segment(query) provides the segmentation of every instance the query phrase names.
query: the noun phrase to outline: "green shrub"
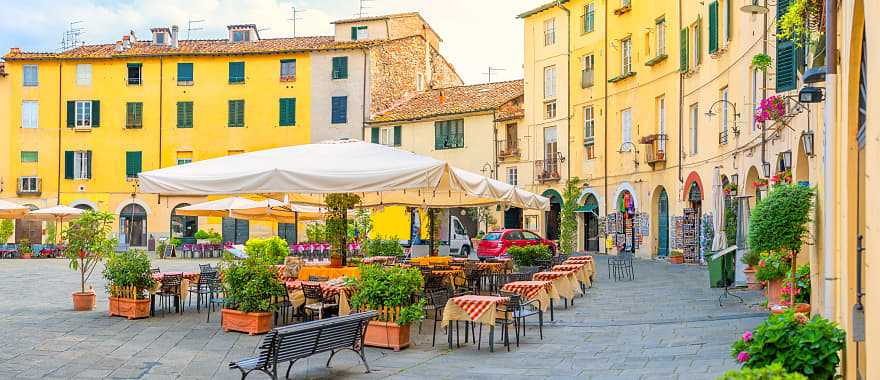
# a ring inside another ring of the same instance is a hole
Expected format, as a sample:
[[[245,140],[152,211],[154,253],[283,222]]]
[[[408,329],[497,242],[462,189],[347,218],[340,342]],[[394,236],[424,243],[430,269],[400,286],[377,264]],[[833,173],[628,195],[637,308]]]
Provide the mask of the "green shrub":
[[[326,241],[326,226],[322,223],[310,223],[306,225],[306,234],[308,242],[322,242]]]
[[[218,244],[222,243],[222,235],[216,232],[212,230],[207,231],[203,230],[199,230],[194,234],[194,238],[198,240],[208,240],[212,244]],[[179,239],[178,242],[175,246],[179,245]],[[174,241],[172,238],[172,244]]]
[[[742,263],[752,267],[757,267],[759,264],[761,259],[761,255],[757,252],[749,250],[745,253],[741,259]]]
[[[67,227],[62,233],[63,239],[66,243],[63,255],[69,260],[69,267],[80,272],[81,292],[86,292],[86,284],[97,264],[103,260],[105,256],[113,252],[117,244],[117,239],[113,237],[112,226],[115,221],[115,215],[106,212],[94,211],[86,211],[78,218],[70,222]]]
[[[245,260],[224,262],[221,268],[225,307],[244,312],[270,312],[275,310],[276,306],[274,298],[283,297],[287,290],[285,286],[278,278],[275,269],[257,257],[250,257]]]
[[[768,319],[759,325],[754,332],[746,332],[732,346],[731,355],[746,368],[760,368],[778,362],[786,371],[800,373],[812,379],[824,380],[833,378],[840,361],[838,353],[845,345],[845,331],[839,328],[837,324],[817,315],[810,319],[791,310],[782,314],[771,314]]]
[[[289,247],[287,241],[274,235],[273,237],[260,239],[256,238],[248,240],[245,245],[245,251],[249,256],[256,257],[268,264],[283,264],[285,258],[289,253]]]
[[[787,372],[779,363],[775,363],[768,366],[759,368],[744,368],[741,370],[730,370],[716,380],[807,380],[807,377],[800,374]]]
[[[149,289],[155,286],[155,282],[152,277],[150,270],[150,260],[145,251],[133,250],[120,253],[110,253],[107,260],[102,274],[108,282],[106,289],[113,297],[128,296],[133,296],[138,299],[144,299],[144,290]],[[119,294],[115,293],[114,287],[125,288],[134,287],[137,291],[133,294],[127,293]]]
[[[809,234],[808,224],[811,220],[810,213],[815,192],[813,188],[804,187],[799,185],[780,183],[772,187],[767,197],[759,201],[752,213],[749,223],[749,233],[748,242],[750,249],[760,253],[773,252],[798,252],[803,244],[803,238]]]
[[[350,303],[354,309],[377,309],[381,307],[392,308],[401,307],[400,313],[391,321],[392,316],[385,314],[380,315],[380,320],[405,325],[424,319],[424,311],[425,301],[413,302],[414,298],[422,291],[424,281],[418,268],[385,267],[377,265],[360,266],[361,274],[360,279],[351,281],[358,291],[350,298]]]
[[[375,239],[371,239],[364,241],[362,249],[366,257],[381,256],[395,256],[399,257],[404,255],[404,251],[399,242],[399,240],[395,235],[386,239],[379,235]]]
[[[768,281],[781,279],[790,274],[791,268],[790,260],[787,256],[780,253],[765,252],[760,254],[760,259],[757,267],[756,275],[756,279],[760,281]]]
[[[507,253],[511,256],[514,262],[518,266],[534,266],[538,260],[547,260],[552,258],[552,254],[549,246],[543,245],[531,245],[523,247],[514,246],[507,249]]]
[[[14,233],[14,223],[9,219],[3,219],[0,223],[0,244],[5,244]]]

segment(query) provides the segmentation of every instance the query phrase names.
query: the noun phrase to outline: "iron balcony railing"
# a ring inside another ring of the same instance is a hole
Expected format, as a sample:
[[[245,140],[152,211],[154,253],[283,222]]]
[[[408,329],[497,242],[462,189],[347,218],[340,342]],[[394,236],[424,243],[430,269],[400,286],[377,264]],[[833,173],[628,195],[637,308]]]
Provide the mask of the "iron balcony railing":
[[[497,143],[496,153],[497,151],[498,158],[502,160],[508,158],[520,157],[520,152],[517,140],[499,140]]]
[[[548,159],[535,161],[535,174],[537,182],[543,182],[558,181],[560,178],[560,164],[562,160],[557,157]]]
[[[728,131],[729,130],[725,129],[720,132],[719,133],[719,145],[724,145],[728,143]]]
[[[646,162],[649,164],[653,164],[667,161],[666,160],[666,144],[668,137],[666,134],[652,134],[642,138],[640,142],[645,145],[647,145],[646,154]]]

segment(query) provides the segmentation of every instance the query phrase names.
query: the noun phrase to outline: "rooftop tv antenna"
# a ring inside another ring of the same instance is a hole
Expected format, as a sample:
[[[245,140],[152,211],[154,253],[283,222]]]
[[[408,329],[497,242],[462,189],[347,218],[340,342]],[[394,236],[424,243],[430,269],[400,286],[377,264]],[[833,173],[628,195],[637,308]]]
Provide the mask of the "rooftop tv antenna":
[[[355,13],[355,17],[360,18],[366,17],[368,13],[368,9],[372,8],[371,7],[367,5],[373,1],[374,0],[359,0],[359,5],[357,13]]]
[[[297,15],[306,12],[306,10],[297,9],[296,6],[291,6],[291,11],[292,17],[288,19],[288,21],[292,21],[293,25],[293,37],[296,37],[296,25],[298,20],[302,20],[302,18]]]
[[[188,19],[187,36],[187,40],[191,40],[191,32],[194,31],[203,30],[203,28],[201,27],[193,27],[194,23],[195,24],[201,23],[205,21],[204,19],[200,19],[196,20],[190,19],[189,21]]]
[[[74,48],[85,43],[80,39],[80,38],[85,28],[81,27],[77,27],[78,24],[84,23],[84,21],[74,21],[69,24],[69,29],[64,32],[60,45],[61,50],[64,51]]]
[[[488,68],[487,72],[482,73],[485,75],[488,75],[488,83],[491,83],[492,81],[492,73],[496,71],[503,71],[506,69],[502,68],[500,68],[492,67],[491,64]]]

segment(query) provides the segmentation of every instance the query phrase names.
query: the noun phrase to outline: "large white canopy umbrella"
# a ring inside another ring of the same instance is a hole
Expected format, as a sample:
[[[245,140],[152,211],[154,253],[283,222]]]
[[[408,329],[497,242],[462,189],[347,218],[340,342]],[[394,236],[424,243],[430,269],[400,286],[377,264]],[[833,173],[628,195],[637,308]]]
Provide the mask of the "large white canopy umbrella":
[[[320,219],[323,213],[320,208],[311,206],[289,205],[274,199],[255,200],[239,197],[229,197],[221,199],[190,205],[176,209],[177,215],[217,217],[232,217],[242,219],[272,221],[292,223],[298,220],[311,220]]]
[[[361,197],[360,207],[399,205],[436,208],[467,207],[497,204],[532,209],[549,209],[549,200],[511,185],[454,167],[443,161],[394,148],[355,140],[346,139],[336,141],[278,148],[212,159],[140,173],[139,178],[140,192],[168,195],[255,194],[288,194],[291,202],[319,206],[324,204],[324,195],[332,193],[352,193]]]
[[[0,219],[13,219],[21,217],[28,213],[29,208],[9,201],[0,200]]]

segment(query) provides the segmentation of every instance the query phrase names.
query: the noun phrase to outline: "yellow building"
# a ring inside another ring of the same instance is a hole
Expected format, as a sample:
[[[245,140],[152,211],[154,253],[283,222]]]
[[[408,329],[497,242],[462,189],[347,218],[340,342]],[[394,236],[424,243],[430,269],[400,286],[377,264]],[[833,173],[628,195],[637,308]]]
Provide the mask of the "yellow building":
[[[178,27],[151,29],[151,39],[139,41],[132,32],[113,44],[87,45],[59,53],[26,52],[14,47],[5,57],[9,92],[2,105],[10,110],[1,114],[9,125],[2,140],[11,144],[3,152],[2,180],[7,184],[0,195],[35,208],[60,204],[106,211],[120,216],[116,228],[121,241],[132,246],[146,246],[149,239],[170,236],[191,237],[196,229],[215,229],[230,241],[245,241],[248,237],[278,233],[292,239],[296,229],[289,226],[280,229],[268,223],[173,216],[174,208],[208,199],[204,197],[165,197],[135,193],[138,172],[221,156],[342,137],[362,137],[363,124],[373,108],[420,90],[462,83],[452,67],[439,53],[439,38],[416,12],[334,22],[335,36],[262,39],[255,24],[229,25],[226,38],[215,40],[178,40]],[[19,222],[15,238],[39,242],[44,232],[41,222]],[[388,31],[374,25],[377,21],[392,28]]]

